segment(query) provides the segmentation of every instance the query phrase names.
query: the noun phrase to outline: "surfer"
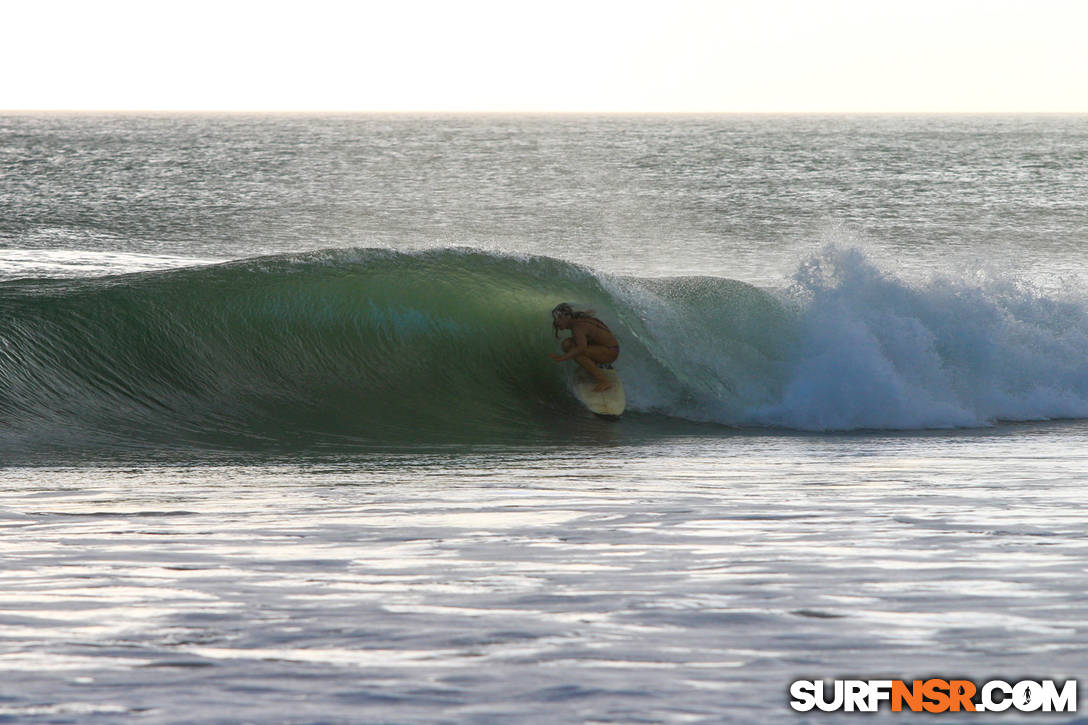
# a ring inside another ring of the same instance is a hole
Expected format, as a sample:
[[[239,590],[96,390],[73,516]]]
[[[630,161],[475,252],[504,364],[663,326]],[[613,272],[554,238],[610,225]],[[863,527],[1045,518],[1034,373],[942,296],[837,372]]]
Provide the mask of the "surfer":
[[[552,310],[553,328],[557,338],[559,330],[571,330],[571,336],[563,339],[561,344],[564,354],[550,354],[551,358],[557,362],[573,360],[593,376],[598,382],[593,391],[601,392],[612,388],[612,382],[598,369],[598,364],[610,364],[619,357],[619,345],[617,339],[605,324],[593,316],[593,310],[574,310],[569,303],[561,303]]]

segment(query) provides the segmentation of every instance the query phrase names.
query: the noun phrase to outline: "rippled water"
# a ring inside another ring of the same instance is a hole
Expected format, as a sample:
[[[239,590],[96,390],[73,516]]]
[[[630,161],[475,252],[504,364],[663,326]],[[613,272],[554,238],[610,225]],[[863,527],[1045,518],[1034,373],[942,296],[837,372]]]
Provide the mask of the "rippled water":
[[[657,276],[712,274],[760,284],[778,284],[830,229],[866,242],[879,256],[914,272],[975,267],[980,261],[1012,264],[1037,275],[1076,274],[1081,270],[1088,214],[1088,121],[1085,116],[361,116],[39,115],[0,115],[0,196],[9,210],[0,219],[0,237],[6,246],[31,249],[75,249],[228,258],[329,247],[387,246],[399,249],[457,244],[553,256],[612,273]]]
[[[791,402],[815,416],[856,404],[868,416],[891,391],[916,401],[898,381],[930,381],[928,410],[944,410],[940,395],[962,383],[988,401],[993,380],[1032,422],[978,421],[980,427],[894,430],[809,433],[778,427],[717,426],[634,389],[635,414],[616,425],[577,415],[576,403],[533,399],[550,429],[524,440],[369,439],[268,430],[259,441],[140,438],[140,419],[95,438],[62,435],[83,412],[45,401],[46,428],[26,425],[0,468],[0,723],[680,723],[929,722],[929,715],[800,715],[787,705],[793,679],[962,677],[975,681],[1082,677],[1087,644],[1088,516],[1082,503],[1088,468],[1088,426],[1080,419],[1045,421],[1076,405],[1078,328],[1063,324],[1085,310],[1084,118],[363,118],[12,116],[0,118],[0,277],[10,290],[49,291],[64,302],[41,313],[53,338],[24,327],[0,349],[0,402],[18,385],[33,392],[11,340],[68,341],[49,370],[82,372],[88,359],[116,361],[78,379],[98,381],[153,350],[154,335],[86,357],[57,329],[107,330],[109,319],[56,290],[96,290],[88,300],[121,300],[117,316],[144,330],[132,309],[168,313],[154,280],[165,279],[184,293],[186,274],[142,277],[149,271],[327,247],[472,247],[508,256],[543,255],[590,266],[586,284],[633,276],[710,275],[760,285],[763,296],[780,295],[829,257],[809,256],[816,241],[858,242],[864,249],[846,281],[828,281],[822,314],[812,354],[791,370]],[[916,348],[892,350],[889,320],[919,333],[948,332],[932,367],[914,366]],[[646,325],[645,371],[685,343]],[[710,346],[676,369],[709,371],[705,389],[720,393]],[[985,721],[1084,723],[1082,715],[1009,714]],[[345,420],[332,395],[309,421]],[[135,306],[125,290],[140,284],[155,293]],[[986,332],[1001,332],[1002,345],[985,347]],[[533,389],[564,394],[560,379]],[[125,272],[138,276],[91,282],[87,278]]]
[[[152,465],[14,469],[4,472],[0,505],[3,543],[0,713],[19,723],[32,715],[84,722],[115,722],[120,717],[153,722],[794,722],[802,719],[786,707],[786,688],[793,679],[852,676],[905,678],[954,673],[973,678],[1076,677],[1083,672],[1088,515],[1081,504],[1088,428],[1064,424],[1012,426],[959,434],[693,437],[631,446],[582,446],[562,450],[450,451],[360,458],[177,466]],[[1030,721],[1069,721],[1035,714]]]

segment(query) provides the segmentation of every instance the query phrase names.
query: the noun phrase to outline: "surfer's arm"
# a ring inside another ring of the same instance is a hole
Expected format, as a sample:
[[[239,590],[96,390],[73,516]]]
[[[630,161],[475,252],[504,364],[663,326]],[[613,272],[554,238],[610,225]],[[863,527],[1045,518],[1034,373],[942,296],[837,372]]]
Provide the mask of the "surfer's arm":
[[[576,328],[572,332],[573,346],[567,348],[565,354],[561,355],[551,354],[552,359],[558,362],[567,361],[586,353],[588,349],[588,341],[584,331]]]
[[[573,359],[574,358],[585,353],[587,349],[585,346],[581,347],[575,346],[563,355],[551,354],[552,359],[557,362],[561,362]]]

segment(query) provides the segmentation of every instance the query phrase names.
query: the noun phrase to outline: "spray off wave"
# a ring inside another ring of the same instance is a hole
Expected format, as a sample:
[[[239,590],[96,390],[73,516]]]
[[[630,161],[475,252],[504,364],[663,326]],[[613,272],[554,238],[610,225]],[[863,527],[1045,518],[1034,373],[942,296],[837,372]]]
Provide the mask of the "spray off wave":
[[[1009,280],[941,279],[916,286],[880,270],[858,250],[828,247],[804,262],[787,293],[771,293],[730,279],[703,277],[652,279],[607,276],[554,258],[509,256],[468,249],[443,249],[409,253],[364,249],[261,258],[218,265],[93,279],[26,279],[0,284],[0,446],[158,445],[255,446],[322,442],[522,441],[561,438],[587,417],[569,391],[570,366],[556,366],[546,355],[556,349],[547,311],[565,299],[594,309],[617,331],[623,349],[620,366],[634,420],[651,429],[681,419],[735,426],[768,426],[815,431],[983,426],[996,421],[1088,417],[1088,307],[1047,297]]]
[[[791,293],[797,300],[799,332],[789,378],[780,401],[755,412],[755,421],[809,430],[901,429],[985,426],[995,422],[1080,418],[1088,416],[1088,308],[1082,299],[1049,297],[1022,280],[1003,275],[943,276],[913,285],[877,268],[859,249],[828,246],[800,266]]]

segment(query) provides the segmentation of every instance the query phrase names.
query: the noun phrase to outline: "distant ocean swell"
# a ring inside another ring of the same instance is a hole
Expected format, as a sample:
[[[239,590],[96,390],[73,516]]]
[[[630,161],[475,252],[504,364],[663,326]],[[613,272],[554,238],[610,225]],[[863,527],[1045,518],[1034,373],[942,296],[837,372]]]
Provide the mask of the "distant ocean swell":
[[[453,248],[409,253],[365,249],[260,258],[210,266],[78,280],[30,279],[0,283],[0,446],[272,446],[315,442],[511,441],[558,437],[587,418],[569,391],[570,365],[556,366],[546,355],[556,349],[547,312],[560,300],[592,307],[617,331],[623,349],[619,367],[639,426],[667,426],[670,419],[809,430],[896,429],[985,425],[996,421],[1088,416],[1088,309],[1083,303],[1047,298],[1009,280],[944,279],[914,286],[876,268],[858,250],[826,248],[801,266],[789,291],[770,293],[730,279],[702,277],[651,279],[613,277],[558,260]]]

